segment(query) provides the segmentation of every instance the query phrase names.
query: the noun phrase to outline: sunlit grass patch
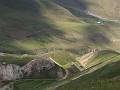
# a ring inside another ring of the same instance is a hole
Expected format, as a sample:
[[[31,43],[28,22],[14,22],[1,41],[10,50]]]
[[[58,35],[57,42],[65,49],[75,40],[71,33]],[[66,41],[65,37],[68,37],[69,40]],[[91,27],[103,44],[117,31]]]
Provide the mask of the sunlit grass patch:
[[[22,55],[12,54],[2,54],[4,55],[0,55],[0,63],[13,64],[21,65],[22,66],[26,64],[32,60],[38,57],[37,55],[30,55],[26,54]]]
[[[44,45],[44,44],[38,41],[32,40],[27,40],[23,41],[16,41],[12,44],[15,46],[22,49],[27,50],[37,49],[38,47],[38,49],[45,46]]]
[[[50,53],[49,52],[49,56],[56,62],[63,67],[64,67],[68,66],[72,64],[72,62],[76,62],[75,57],[76,56],[71,53],[66,51],[55,51]]]

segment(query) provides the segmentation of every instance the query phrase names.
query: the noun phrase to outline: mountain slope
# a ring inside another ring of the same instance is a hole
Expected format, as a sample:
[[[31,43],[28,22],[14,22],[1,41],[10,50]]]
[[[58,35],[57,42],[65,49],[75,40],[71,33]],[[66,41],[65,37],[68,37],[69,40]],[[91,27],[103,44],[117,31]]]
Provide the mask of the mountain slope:
[[[99,63],[94,64],[92,67],[93,67],[92,70],[94,72],[91,72],[91,69],[90,71],[91,73],[88,74],[73,80],[72,80],[66,84],[63,85],[55,89],[56,90],[75,90],[73,89],[78,90],[97,90],[95,89],[100,90],[114,90],[120,88],[119,86],[120,82],[119,78],[120,74],[119,72],[120,68],[119,66],[120,64],[120,54],[118,54],[114,52],[108,51],[110,52],[106,51],[101,51],[103,52],[99,52],[99,54],[91,60],[95,63],[96,61],[94,60],[99,60]],[[105,56],[105,57],[103,56],[107,54],[109,56]],[[103,55],[100,54],[102,53]],[[95,65],[95,67],[93,66]],[[89,64],[88,65],[89,67]]]
[[[95,18],[91,16],[87,15],[88,16],[87,18],[85,13],[83,13],[83,15],[78,16],[77,17],[75,13],[72,12],[78,12],[78,10],[74,9],[75,10],[64,7],[65,5],[70,7],[70,8],[74,7],[80,10],[84,9],[85,7],[80,5],[86,2],[76,0],[74,4],[72,0],[68,2],[67,0],[65,1],[61,0],[24,0],[18,0],[13,2],[12,0],[4,1],[2,0],[0,6],[1,7],[0,12],[2,13],[0,17],[0,24],[1,22],[0,31],[0,40],[1,38],[0,46],[0,50],[1,52],[18,53],[27,53],[31,50],[35,51],[33,50],[44,48],[57,48],[64,49],[81,48],[81,46],[94,46],[94,48],[99,47],[105,48],[118,49],[119,39],[119,26],[115,26],[117,25],[111,27],[111,24],[104,22],[103,21],[103,25],[98,25],[96,24],[99,19]],[[66,4],[62,5],[58,3],[64,3]],[[59,42],[60,46],[58,47],[57,45]],[[79,1],[79,5],[77,5],[78,3]]]
[[[67,79],[60,81],[48,80],[44,80],[44,82],[40,80],[33,80],[35,81],[30,80],[16,81],[15,85],[16,87],[16,89],[25,90],[28,88],[31,90],[33,89],[37,90],[41,89],[46,90],[77,90],[81,89],[84,90],[97,90],[95,89],[102,90],[100,89],[104,90],[104,89],[108,90],[112,90],[120,88],[119,85],[120,83],[119,78],[120,72],[119,74],[120,67],[119,69],[120,62],[119,64],[120,58],[120,54],[116,52],[112,51],[99,51],[95,58],[94,56],[93,58],[94,59],[90,60],[96,62],[98,59],[103,62],[101,63],[102,62],[97,63],[90,68],[89,68],[81,73],[77,74],[76,74],[72,77],[68,77]],[[36,84],[31,86],[30,85],[30,84]],[[111,84],[115,85],[111,87]],[[104,59],[104,60],[101,59],[105,58]],[[39,87],[36,87],[37,86]],[[94,88],[91,88],[92,87]]]
[[[117,4],[120,3],[120,0],[100,0],[102,1],[94,0],[85,0],[89,3],[88,6],[89,11],[100,16],[102,16],[106,18],[113,19],[117,20],[118,18],[120,21],[120,6]]]
[[[28,80],[18,80],[14,81],[16,90],[29,90],[27,89],[34,90],[39,90],[37,89],[46,90],[51,90],[55,89],[62,90],[75,90],[73,89],[79,90],[79,88],[83,88],[83,90],[88,90],[91,86],[92,79],[96,88],[99,90],[99,86],[98,88],[96,84],[107,83],[102,89],[107,87],[113,83],[115,84],[115,89],[119,89],[119,81],[117,82],[120,74],[119,71],[119,66],[120,54],[119,56],[120,48],[120,34],[119,9],[119,0],[100,0],[102,1],[94,0],[1,0],[0,3],[0,64],[16,64],[22,66],[28,63],[32,60],[41,56],[46,55],[53,59],[56,64],[66,70],[70,70],[71,75],[65,78],[67,79],[61,81],[55,80],[34,80],[36,79]],[[80,71],[82,67],[79,62],[82,62],[75,59],[78,57],[83,59],[87,58],[81,58],[81,57],[93,50],[98,50],[97,53],[93,53],[88,56],[86,62],[85,66],[86,68],[82,71],[84,72]],[[85,87],[83,86],[88,85]]]

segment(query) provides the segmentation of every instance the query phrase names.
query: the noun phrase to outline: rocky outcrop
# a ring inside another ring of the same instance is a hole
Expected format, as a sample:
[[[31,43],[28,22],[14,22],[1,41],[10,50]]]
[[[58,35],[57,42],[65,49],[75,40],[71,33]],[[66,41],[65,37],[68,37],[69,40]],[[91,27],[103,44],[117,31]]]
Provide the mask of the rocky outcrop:
[[[24,78],[25,79],[41,79],[45,78],[50,79],[50,78],[54,79],[52,78],[57,79],[62,79],[65,75],[66,73],[64,69],[59,66],[48,57],[41,57],[43,58],[36,59],[31,61],[22,67],[21,67],[17,65],[11,64],[0,64],[0,81],[4,81],[9,80],[7,81],[11,80],[22,79]]]
[[[49,61],[49,58],[41,58],[43,59],[39,59],[33,60],[24,66],[23,65],[22,69],[24,73],[24,75],[25,73],[27,77],[28,76],[34,72],[40,73],[42,70],[48,70],[55,66],[54,61],[53,63],[50,59]]]
[[[20,67],[17,65],[12,64],[4,65],[0,64],[0,80],[13,80],[18,79],[23,77],[23,74]]]
[[[23,65],[22,70],[24,74],[25,78],[40,78],[41,76],[42,80],[44,78],[63,78],[65,76],[65,72],[64,69],[63,69],[52,61],[49,57],[43,57],[35,60],[33,60],[24,66]]]
[[[10,83],[0,82],[0,90],[14,90],[14,86],[13,82]]]

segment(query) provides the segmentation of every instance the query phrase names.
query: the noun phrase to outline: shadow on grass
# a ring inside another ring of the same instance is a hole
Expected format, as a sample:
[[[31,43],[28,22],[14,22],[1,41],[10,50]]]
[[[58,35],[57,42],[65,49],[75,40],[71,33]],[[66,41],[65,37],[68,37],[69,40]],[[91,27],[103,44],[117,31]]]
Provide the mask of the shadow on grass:
[[[77,8],[82,10],[86,10],[87,8],[87,6],[84,0],[55,0],[55,2],[62,6],[67,7],[68,6],[74,8],[72,7]]]
[[[7,50],[11,52],[12,54],[12,50],[14,52],[21,52],[22,49],[14,46],[10,44],[14,42],[14,41],[23,40],[34,40],[41,43],[46,43],[54,41],[53,38],[53,37],[60,38],[58,37],[63,37],[64,33],[62,31],[55,29],[53,25],[49,24],[49,22],[45,20],[41,13],[41,9],[42,9],[38,1],[36,0],[5,0],[1,0],[0,7],[1,7],[0,10],[2,14],[0,16],[0,51],[3,52],[7,52]],[[24,50],[23,51],[24,53]]]
[[[111,41],[110,40],[107,36],[106,32],[104,31],[107,29],[100,26],[91,25],[91,26],[86,27],[84,31],[83,32],[85,38],[88,42],[99,45],[108,45]]]
[[[93,16],[89,15],[86,13],[88,10],[88,5],[97,5],[95,3],[89,2],[87,0],[87,2],[84,0],[54,0],[56,3],[70,11],[72,14],[76,16],[82,18],[80,19],[86,22],[91,23],[92,22],[93,24],[93,21],[97,21],[100,19]]]
[[[28,52],[22,48],[21,49],[18,45],[18,48],[15,44],[14,46],[14,41],[19,41],[17,42],[21,41],[19,42],[24,41],[31,41],[31,44],[33,44],[32,41],[35,41],[38,45],[39,43],[43,45],[44,44],[48,44],[50,42],[54,42],[54,38],[59,38],[64,37],[64,32],[53,28],[55,27],[46,23],[48,22],[44,22],[40,23],[35,25],[35,24],[32,25],[31,23],[32,27],[31,26],[23,27],[21,24],[20,28],[21,27],[20,29],[18,25],[18,27],[16,27],[12,25],[8,27],[3,27],[0,33],[1,36],[0,37],[1,42],[0,43],[0,51],[3,52],[8,53],[6,52],[13,53],[23,53]],[[39,47],[34,46],[35,49]],[[36,23],[35,21],[34,23]],[[19,23],[18,24],[19,26]]]
[[[0,5],[2,5],[11,9],[13,9],[19,11],[27,11],[28,13],[28,11],[36,13],[39,13],[40,12],[39,8],[40,6],[37,2],[36,0],[1,0],[0,3]]]

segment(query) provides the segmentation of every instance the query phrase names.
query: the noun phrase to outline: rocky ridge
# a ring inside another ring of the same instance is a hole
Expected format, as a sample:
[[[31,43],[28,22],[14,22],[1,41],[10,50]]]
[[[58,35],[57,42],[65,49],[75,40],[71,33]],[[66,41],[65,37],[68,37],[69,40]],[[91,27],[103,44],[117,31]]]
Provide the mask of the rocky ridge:
[[[62,79],[65,75],[65,70],[61,67],[59,66],[48,57],[41,57],[43,58],[36,59],[31,61],[25,65],[21,67],[19,65],[11,64],[0,64],[0,81],[7,81],[11,80],[24,79],[22,78],[27,79],[37,79],[44,78],[40,76],[42,75],[43,76],[55,76],[52,78],[57,79]],[[46,78],[48,77],[43,77]]]

